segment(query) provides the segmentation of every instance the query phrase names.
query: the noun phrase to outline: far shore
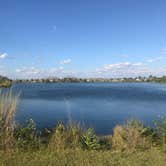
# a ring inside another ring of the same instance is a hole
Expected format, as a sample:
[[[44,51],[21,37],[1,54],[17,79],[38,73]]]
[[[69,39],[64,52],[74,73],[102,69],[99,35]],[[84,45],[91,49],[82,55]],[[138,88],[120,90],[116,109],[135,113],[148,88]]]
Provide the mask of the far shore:
[[[72,77],[58,78],[54,77],[44,78],[38,79],[40,78],[32,79],[21,79],[13,80],[13,83],[96,83],[104,83],[102,82],[109,83],[119,82],[122,83],[124,82],[133,83],[131,82],[136,83],[148,82],[159,83],[166,83],[166,76],[158,77],[154,76],[144,77],[138,76],[140,77],[131,78],[133,77],[125,78],[127,77],[121,78],[82,78]]]

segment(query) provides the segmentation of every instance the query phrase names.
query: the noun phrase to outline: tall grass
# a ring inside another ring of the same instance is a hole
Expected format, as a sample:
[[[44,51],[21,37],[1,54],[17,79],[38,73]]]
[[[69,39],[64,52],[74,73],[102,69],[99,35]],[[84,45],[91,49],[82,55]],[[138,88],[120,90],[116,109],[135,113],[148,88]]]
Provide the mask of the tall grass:
[[[80,126],[79,124],[75,124],[72,122],[69,123],[69,124],[65,126],[63,123],[59,123],[55,128],[53,132],[52,136],[49,143],[49,148],[54,150],[56,148],[61,149],[74,148],[72,149],[79,148],[80,148],[80,144],[82,135],[83,135],[84,131]]]
[[[131,120],[133,121],[129,121],[126,125],[121,126],[117,126],[114,128],[114,132],[112,140],[112,145],[113,149],[120,151],[127,151],[134,152],[134,151],[143,149],[144,150],[151,147],[151,140],[144,136],[145,129],[146,129],[141,122],[135,120]]]
[[[13,147],[14,143],[14,132],[16,125],[15,121],[15,117],[18,100],[19,95],[14,95],[10,89],[9,91],[5,92],[0,91],[0,148],[5,150],[9,150]]]

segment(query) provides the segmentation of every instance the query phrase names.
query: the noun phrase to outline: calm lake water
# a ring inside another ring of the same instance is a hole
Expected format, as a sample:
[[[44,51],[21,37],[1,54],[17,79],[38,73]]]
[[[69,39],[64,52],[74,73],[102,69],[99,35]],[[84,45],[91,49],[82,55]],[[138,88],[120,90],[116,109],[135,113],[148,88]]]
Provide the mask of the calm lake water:
[[[32,118],[36,123],[38,128],[43,128],[47,127],[50,128],[54,127],[57,122],[62,121],[66,123],[69,119],[71,119],[82,124],[86,127],[93,127],[98,134],[107,134],[111,133],[114,126],[118,124],[123,124],[127,120],[132,118],[136,118],[142,120],[146,124],[152,124],[153,120],[157,119],[160,116],[166,116],[166,85],[150,83],[69,83],[41,84],[35,83],[33,84],[17,84],[13,85],[13,91],[21,91],[21,95],[16,118],[19,122],[24,124],[26,120]]]

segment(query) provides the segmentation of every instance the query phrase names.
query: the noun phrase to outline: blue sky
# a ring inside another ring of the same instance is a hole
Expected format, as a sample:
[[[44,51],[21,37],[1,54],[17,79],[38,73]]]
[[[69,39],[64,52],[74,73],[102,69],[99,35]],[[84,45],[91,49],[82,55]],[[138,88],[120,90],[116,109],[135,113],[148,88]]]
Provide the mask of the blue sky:
[[[139,75],[146,76],[151,74],[156,75],[166,75],[166,0],[34,0],[0,0],[0,74],[13,78],[23,78],[56,76],[61,77],[67,76],[88,77],[126,77]]]

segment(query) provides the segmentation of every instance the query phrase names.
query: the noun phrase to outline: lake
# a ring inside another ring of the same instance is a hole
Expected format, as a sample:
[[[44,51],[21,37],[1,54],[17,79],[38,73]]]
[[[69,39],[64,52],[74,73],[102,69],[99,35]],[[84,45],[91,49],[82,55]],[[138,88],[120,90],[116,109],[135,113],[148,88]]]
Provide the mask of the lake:
[[[72,119],[72,121],[79,122],[86,127],[93,127],[97,134],[108,134],[112,133],[114,126],[118,124],[123,124],[129,119],[135,118],[139,119],[148,125],[151,125],[153,121],[161,116],[166,116],[166,85],[162,84],[150,83],[53,83],[49,84],[43,83],[29,83],[25,84],[17,84],[13,85],[12,90],[21,92],[20,100],[17,113],[16,118],[20,123],[25,124],[26,119],[33,119],[36,123],[38,129],[47,128],[52,128],[60,121],[65,123]]]

